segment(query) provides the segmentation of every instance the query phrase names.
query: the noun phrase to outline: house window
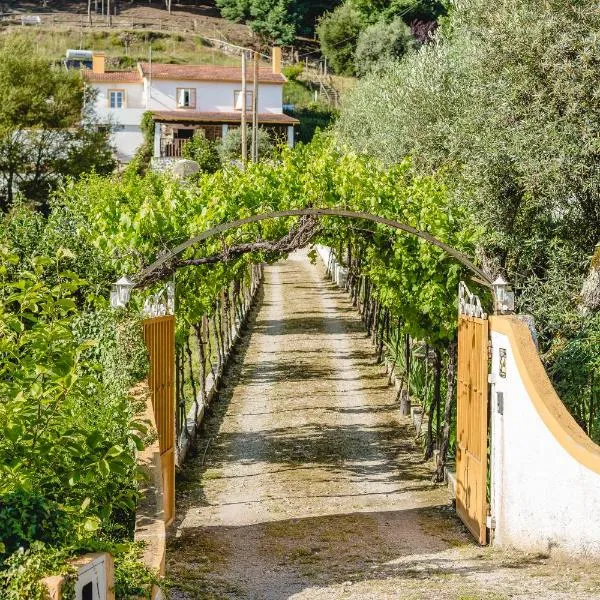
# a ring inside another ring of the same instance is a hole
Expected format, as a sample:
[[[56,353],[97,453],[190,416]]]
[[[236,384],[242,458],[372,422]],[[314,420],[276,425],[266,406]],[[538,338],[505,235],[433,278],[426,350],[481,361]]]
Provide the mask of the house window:
[[[241,111],[242,109],[242,90],[234,90],[234,109]],[[253,102],[253,91],[246,91],[246,110],[251,111]]]
[[[119,109],[125,106],[125,90],[109,90],[109,104],[110,108],[115,109]]]
[[[196,88],[177,88],[177,108],[195,108],[196,104]]]

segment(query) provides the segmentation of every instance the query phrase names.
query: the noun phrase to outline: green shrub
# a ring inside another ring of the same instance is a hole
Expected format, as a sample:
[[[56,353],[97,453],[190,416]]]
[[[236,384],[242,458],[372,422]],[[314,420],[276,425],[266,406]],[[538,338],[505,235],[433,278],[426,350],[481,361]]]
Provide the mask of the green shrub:
[[[343,75],[353,75],[355,70],[354,55],[360,32],[364,26],[364,20],[361,14],[348,4],[342,4],[333,11],[322,17],[317,28],[322,53],[327,58],[332,69],[337,73]]]
[[[447,1],[441,0],[347,0],[353,7],[361,13],[368,22],[374,23],[381,19],[389,20],[395,17],[401,17],[407,25],[416,20],[425,21],[433,21],[445,13]]]
[[[337,110],[315,104],[311,104],[305,108],[301,107],[291,111],[292,116],[296,117],[301,122],[297,128],[296,141],[305,143],[309,143],[313,138],[317,130],[326,130],[334,123],[338,114]]]
[[[38,541],[50,544],[56,544],[64,541],[68,528],[67,515],[57,502],[50,500],[38,492],[31,492],[21,488],[0,496],[0,563],[20,547],[27,549],[33,542]]]
[[[298,106],[306,106],[314,102],[314,92],[302,82],[295,80],[291,80],[284,84],[283,93],[284,104]]]
[[[85,356],[95,342],[78,339],[72,330],[77,310],[74,300],[81,286],[79,278],[71,272],[62,272],[60,267],[63,251],[59,250],[54,258],[38,257],[32,260],[32,270],[19,272],[19,281],[3,280],[0,290],[0,397],[8,400],[0,403],[0,497],[3,504],[13,503],[23,489],[33,498],[44,497],[50,504],[59,502],[69,517],[64,538],[78,539],[98,530],[109,533],[124,527],[123,515],[134,511],[137,494],[134,449],[143,443],[134,430],[143,431],[143,426],[135,423],[128,397],[116,384],[111,387],[102,383],[103,366]],[[57,283],[49,287],[44,282],[46,269],[58,272]],[[12,544],[30,544],[32,532],[25,529],[23,539],[13,539]],[[19,261],[16,257],[4,255],[5,262]]]
[[[298,64],[290,65],[283,67],[282,71],[286,78],[290,81],[295,81],[302,73],[304,69],[303,64],[299,63]]]
[[[197,162],[202,172],[209,173],[213,173],[220,169],[222,165],[218,149],[217,144],[211,140],[207,139],[203,130],[197,130],[194,134],[193,138],[184,144],[182,154],[184,158]]]
[[[135,172],[142,174],[146,171],[152,158],[154,151],[154,138],[155,132],[153,113],[147,110],[142,116],[140,127],[143,138],[143,142],[137,150],[131,165],[130,168]]]
[[[355,68],[357,75],[361,76],[366,74],[379,64],[399,58],[411,48],[413,42],[410,29],[398,16],[389,23],[381,21],[369,26],[360,33],[355,53]]]
[[[223,137],[219,146],[219,153],[223,161],[240,160],[242,155],[242,135],[241,126],[228,130],[227,134]],[[274,150],[274,146],[268,132],[260,127],[258,133],[258,143],[259,159],[271,156]],[[251,160],[251,146],[252,128],[247,126],[247,135],[248,159]]]
[[[13,552],[0,570],[0,586],[2,600],[48,600],[48,591],[40,582],[42,578],[48,575],[63,575],[67,579],[61,589],[63,600],[72,600],[75,596],[75,570],[66,563],[72,555],[72,549],[60,549],[35,541],[30,548]]]

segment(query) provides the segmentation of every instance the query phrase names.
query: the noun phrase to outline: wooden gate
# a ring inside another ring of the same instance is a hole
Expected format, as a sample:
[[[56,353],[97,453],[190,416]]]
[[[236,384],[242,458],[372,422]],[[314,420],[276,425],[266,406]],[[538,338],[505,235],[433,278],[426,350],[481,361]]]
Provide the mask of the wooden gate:
[[[457,418],[456,479],[456,508],[459,516],[481,545],[487,544],[486,520],[488,511],[487,492],[488,406],[488,319],[460,315],[458,333],[458,371]]]
[[[149,352],[150,368],[148,380],[152,398],[155,419],[158,431],[161,459],[164,499],[164,518],[167,525],[173,521],[175,514],[175,395],[174,391],[175,369],[175,316],[165,316],[143,320],[144,338]]]

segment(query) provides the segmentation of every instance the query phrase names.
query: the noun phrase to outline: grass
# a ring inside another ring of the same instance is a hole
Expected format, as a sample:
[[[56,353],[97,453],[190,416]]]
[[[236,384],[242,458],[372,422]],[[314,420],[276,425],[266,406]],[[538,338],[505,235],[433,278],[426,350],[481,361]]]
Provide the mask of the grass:
[[[14,35],[24,38],[33,48],[54,61],[63,61],[67,49],[85,49],[105,52],[107,59],[107,67],[114,69],[130,68],[138,61],[145,61],[149,59],[150,46],[152,45],[152,61],[176,64],[212,64],[226,66],[236,66],[240,64],[239,58],[225,54],[207,45],[200,36],[190,34],[186,35],[151,31],[83,31],[79,28],[63,29],[23,29],[19,27],[6,27],[1,31],[0,36]]]
[[[314,100],[314,92],[309,89],[304,83],[296,80],[290,80],[284,85],[283,98],[283,103],[298,106],[309,106]]]

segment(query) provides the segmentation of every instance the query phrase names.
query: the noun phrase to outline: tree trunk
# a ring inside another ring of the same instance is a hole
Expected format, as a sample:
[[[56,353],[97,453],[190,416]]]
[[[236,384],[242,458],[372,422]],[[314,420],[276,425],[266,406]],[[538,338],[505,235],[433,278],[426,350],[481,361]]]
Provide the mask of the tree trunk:
[[[195,324],[194,328],[196,335],[200,360],[199,378],[200,386],[200,393],[203,406],[207,404],[206,383],[206,357],[205,344],[203,336],[203,332],[205,323],[205,318],[203,317],[200,323]]]
[[[189,335],[187,336],[186,341],[185,349],[187,356],[188,369],[189,373],[192,392],[195,409],[195,422],[197,422],[198,415],[199,411],[198,398],[198,394],[196,385],[196,381],[194,376],[193,361],[193,356],[190,342]]]
[[[182,430],[185,430],[186,434],[188,434],[186,422],[186,402],[184,385],[185,387],[185,371],[184,352],[183,348],[178,348],[176,351],[176,394],[177,412],[176,427],[177,441],[179,438]]]
[[[448,451],[453,409],[455,401],[456,383],[456,371],[457,345],[456,341],[451,341],[448,347],[447,382],[447,387],[446,404],[444,414],[444,426],[437,467],[432,479],[435,482],[440,483],[444,481],[444,469]]]

